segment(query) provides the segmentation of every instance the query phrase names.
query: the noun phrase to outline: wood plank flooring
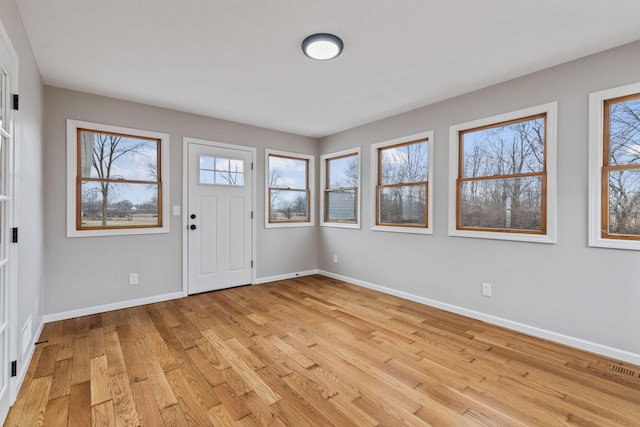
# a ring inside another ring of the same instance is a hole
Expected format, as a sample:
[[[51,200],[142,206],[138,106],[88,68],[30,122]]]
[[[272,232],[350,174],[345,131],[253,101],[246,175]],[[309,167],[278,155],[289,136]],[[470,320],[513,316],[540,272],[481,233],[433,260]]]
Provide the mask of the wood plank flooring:
[[[49,341],[38,346],[18,398],[4,426],[325,426],[544,426],[577,425],[583,426],[640,425],[640,367],[623,365],[635,372],[636,378],[611,371],[610,366],[619,362],[324,277],[314,276],[209,293],[171,301],[46,324],[40,339]]]

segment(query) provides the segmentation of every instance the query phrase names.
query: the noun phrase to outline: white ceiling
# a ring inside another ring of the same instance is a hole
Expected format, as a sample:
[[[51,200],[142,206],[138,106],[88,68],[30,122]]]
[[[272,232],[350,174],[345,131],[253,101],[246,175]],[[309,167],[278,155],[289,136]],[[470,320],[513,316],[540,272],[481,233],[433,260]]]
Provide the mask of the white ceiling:
[[[44,82],[49,85],[114,97],[314,137],[321,137],[640,39],[640,0],[212,0],[17,0]],[[301,52],[300,43],[309,34],[328,31],[344,39],[344,53],[334,61],[322,62],[307,59]]]

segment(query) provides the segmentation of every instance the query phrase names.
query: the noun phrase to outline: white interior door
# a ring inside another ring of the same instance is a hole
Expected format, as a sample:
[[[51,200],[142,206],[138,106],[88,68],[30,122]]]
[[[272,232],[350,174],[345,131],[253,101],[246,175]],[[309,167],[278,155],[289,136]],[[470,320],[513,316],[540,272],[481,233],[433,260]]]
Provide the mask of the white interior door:
[[[13,208],[13,180],[12,176],[14,133],[15,129],[13,107],[12,103],[14,71],[16,67],[6,35],[3,29],[0,33],[0,422],[4,421],[7,415],[11,404],[10,387],[10,363],[9,352],[11,332],[10,324],[11,316],[9,300],[9,293],[11,280],[10,269],[10,249],[9,242]]]
[[[188,210],[187,214],[188,240],[188,293],[193,294],[242,285],[250,284],[252,280],[252,228],[253,172],[252,168],[253,152],[225,147],[206,145],[190,142],[188,146]]]

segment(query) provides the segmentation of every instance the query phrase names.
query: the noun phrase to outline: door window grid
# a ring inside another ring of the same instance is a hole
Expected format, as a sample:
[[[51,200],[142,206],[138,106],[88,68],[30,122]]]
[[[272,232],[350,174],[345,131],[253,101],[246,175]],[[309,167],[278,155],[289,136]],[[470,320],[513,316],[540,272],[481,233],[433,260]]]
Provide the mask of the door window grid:
[[[199,184],[206,185],[244,186],[244,172],[245,168],[244,161],[240,159],[234,159],[219,157],[204,155],[199,155]]]

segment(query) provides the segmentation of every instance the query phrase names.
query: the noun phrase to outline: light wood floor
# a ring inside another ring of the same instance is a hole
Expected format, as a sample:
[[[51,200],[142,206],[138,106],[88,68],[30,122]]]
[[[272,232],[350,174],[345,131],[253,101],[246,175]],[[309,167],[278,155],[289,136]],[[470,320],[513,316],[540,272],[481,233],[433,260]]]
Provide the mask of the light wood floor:
[[[47,324],[40,339],[49,341],[38,346],[21,392],[7,419],[5,426],[210,426],[316,426],[489,425],[493,426],[640,425],[640,369],[632,365],[636,378],[612,371],[609,364],[618,362],[321,276],[314,276],[234,289]]]

